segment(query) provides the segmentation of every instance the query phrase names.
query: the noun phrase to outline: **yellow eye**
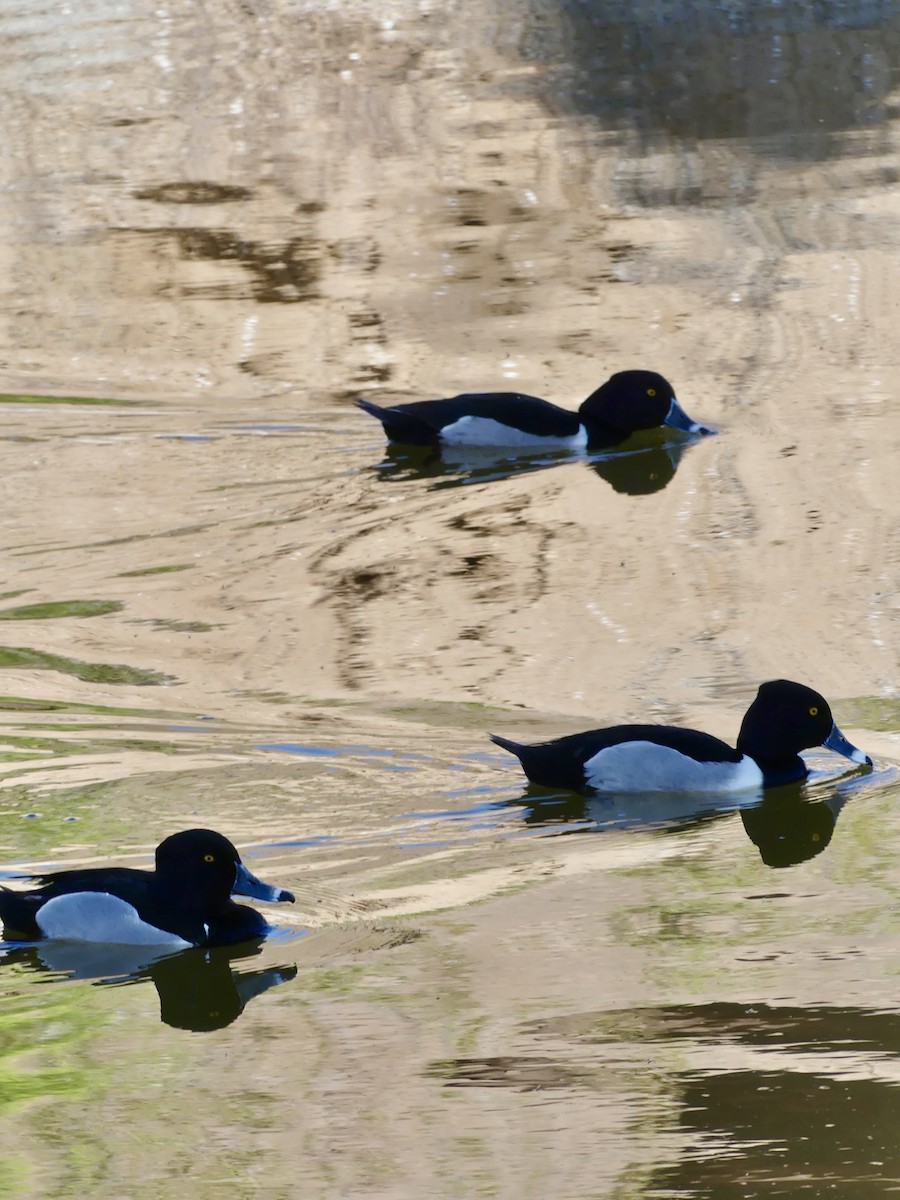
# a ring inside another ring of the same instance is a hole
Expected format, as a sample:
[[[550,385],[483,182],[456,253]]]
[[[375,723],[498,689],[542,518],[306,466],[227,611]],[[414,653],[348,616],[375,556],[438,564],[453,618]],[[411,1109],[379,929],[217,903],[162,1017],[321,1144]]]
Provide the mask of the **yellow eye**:
[[[811,706],[808,711],[810,716],[814,717],[818,715],[819,709],[815,706]]]
[[[650,397],[655,397],[656,393],[656,389],[652,388],[647,388],[646,394]]]
[[[211,863],[215,861],[214,855],[210,854],[206,854],[204,857],[204,862]]]

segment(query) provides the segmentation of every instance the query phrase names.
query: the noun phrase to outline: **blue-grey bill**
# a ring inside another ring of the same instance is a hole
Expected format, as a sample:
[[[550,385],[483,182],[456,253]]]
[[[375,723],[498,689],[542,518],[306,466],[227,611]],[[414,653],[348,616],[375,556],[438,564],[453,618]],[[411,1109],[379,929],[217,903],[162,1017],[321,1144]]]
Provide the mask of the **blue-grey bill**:
[[[671,401],[669,410],[664,421],[665,425],[678,430],[690,433],[697,433],[703,435],[708,435],[715,432],[711,429],[705,427],[688,416],[674,396]]]
[[[864,765],[873,765],[870,757],[850,743],[837,726],[833,724],[831,731],[823,743],[825,747],[857,763]]]
[[[236,868],[235,879],[232,889],[232,894],[272,902],[295,902],[295,897],[291,892],[265,883],[252,874],[243,863],[237,863]]]

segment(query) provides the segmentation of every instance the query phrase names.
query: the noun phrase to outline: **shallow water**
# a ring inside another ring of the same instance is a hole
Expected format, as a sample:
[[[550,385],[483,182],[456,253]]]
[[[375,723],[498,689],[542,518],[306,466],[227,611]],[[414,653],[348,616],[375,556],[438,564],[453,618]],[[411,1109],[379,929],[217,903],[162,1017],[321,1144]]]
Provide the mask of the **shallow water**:
[[[174,829],[207,824],[233,838],[254,872],[297,893],[263,945],[153,959],[143,950],[8,947],[0,963],[4,1145],[0,1197],[121,1197],[243,1196],[873,1197],[897,1187],[898,1054],[898,523],[896,371],[898,5],[500,4],[480,13],[450,5],[165,4],[148,11],[100,0],[63,10],[15,0],[0,13],[5,149],[0,180],[0,512],[0,806],[3,877],[72,864],[149,864],[153,846]],[[580,798],[532,790],[487,733],[533,739],[639,718],[689,724],[732,740],[760,680],[797,677],[826,693],[845,732],[876,759],[871,773],[816,750],[808,783],[716,808],[707,797]],[[436,456],[385,448],[380,428],[351,404],[511,387],[575,406],[612,371],[637,364],[665,372],[691,416],[720,431],[710,439],[644,434],[613,455]]]

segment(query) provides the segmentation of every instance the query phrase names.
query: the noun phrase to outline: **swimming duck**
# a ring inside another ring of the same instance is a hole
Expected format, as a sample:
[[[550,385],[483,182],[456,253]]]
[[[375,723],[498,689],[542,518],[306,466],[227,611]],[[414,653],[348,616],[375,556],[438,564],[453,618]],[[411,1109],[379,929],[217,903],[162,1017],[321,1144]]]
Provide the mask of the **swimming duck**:
[[[773,786],[804,779],[809,772],[798,751],[821,745],[857,763],[872,766],[871,759],[846,739],[835,723],[827,702],[819,693],[802,684],[785,680],[763,682],[742,723],[735,749],[708,733],[671,726],[651,725],[621,725],[574,734],[536,745],[523,745],[493,734],[491,741],[518,757],[528,780],[541,786],[578,791],[739,791]]]
[[[680,406],[670,383],[659,373],[641,370],[628,370],[614,374],[582,403],[576,414],[542,399],[514,392],[466,393],[447,399],[428,400],[382,407],[362,398],[356,400],[357,406],[381,421],[390,442],[412,445],[451,445],[521,447],[559,446],[597,451],[618,444],[637,431],[665,425],[688,433],[707,434],[714,432],[691,419]]]
[[[210,946],[232,944],[263,935],[269,928],[261,915],[251,908],[233,903],[231,894],[275,902],[295,901],[291,892],[263,883],[246,868],[233,844],[219,833],[204,829],[192,829],[171,835],[156,847],[154,871],[115,867],[73,869],[36,876],[41,886],[21,891],[0,887],[0,916],[7,941],[34,941],[44,938],[137,945]]]

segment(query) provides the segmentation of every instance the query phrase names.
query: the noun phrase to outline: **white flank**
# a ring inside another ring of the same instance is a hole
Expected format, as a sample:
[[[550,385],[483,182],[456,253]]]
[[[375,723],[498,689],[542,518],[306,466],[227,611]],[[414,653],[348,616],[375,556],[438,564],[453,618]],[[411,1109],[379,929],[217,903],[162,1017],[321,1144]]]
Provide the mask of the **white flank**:
[[[547,437],[521,431],[489,418],[465,416],[441,430],[441,440],[448,445],[525,447],[558,446],[582,450],[587,444],[587,433],[583,426],[579,426],[579,433],[569,437]]]
[[[105,893],[84,892],[54,897],[41,907],[37,914],[37,923],[45,937],[59,940],[112,943],[126,945],[162,945],[187,946],[191,944],[178,936],[156,928],[142,921],[133,907],[122,899]]]
[[[599,791],[622,792],[731,792],[759,789],[763,782],[762,772],[754,760],[745,755],[736,763],[699,762],[676,750],[645,741],[630,741],[601,750],[585,763],[586,780],[591,787]]]

